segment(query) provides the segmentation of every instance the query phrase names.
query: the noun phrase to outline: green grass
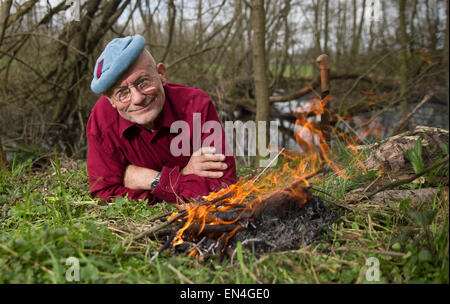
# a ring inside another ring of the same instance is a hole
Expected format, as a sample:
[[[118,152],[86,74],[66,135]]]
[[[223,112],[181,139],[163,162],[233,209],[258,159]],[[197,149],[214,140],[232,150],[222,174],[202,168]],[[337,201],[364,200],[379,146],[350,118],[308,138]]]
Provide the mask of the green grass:
[[[203,263],[191,258],[163,252],[156,260],[150,261],[162,244],[145,238],[135,242],[130,241],[131,231],[139,231],[151,224],[150,218],[175,210],[170,204],[164,203],[149,207],[144,201],[136,202],[120,197],[111,205],[89,196],[88,179],[85,161],[76,161],[55,159],[46,170],[33,171],[31,161],[10,163],[11,169],[0,174],[0,283],[68,283],[65,272],[70,272],[71,263],[66,264],[68,257],[77,257],[80,268],[80,283],[324,283],[366,283],[366,260],[370,257],[376,257],[379,262],[381,283],[406,283],[410,282],[449,283],[448,244],[448,192],[443,191],[432,204],[412,207],[407,201],[390,204],[366,202],[352,205],[345,209],[339,209],[341,217],[322,233],[318,241],[302,249],[257,256],[240,246],[234,259],[212,260]],[[364,173],[359,171],[349,157],[343,154],[343,158],[354,175],[352,179],[344,179],[333,173],[315,179],[314,186],[340,199],[350,190],[368,184],[378,176],[375,172]],[[248,168],[239,167],[239,175],[249,174]],[[281,163],[275,170],[281,169]]]
[[[284,77],[289,77],[293,75],[308,77],[313,75],[313,66],[309,65],[303,66],[295,66],[287,65],[285,70],[283,74]],[[272,73],[279,73],[281,68],[282,67],[278,67],[277,70],[274,65],[269,65],[268,70]]]

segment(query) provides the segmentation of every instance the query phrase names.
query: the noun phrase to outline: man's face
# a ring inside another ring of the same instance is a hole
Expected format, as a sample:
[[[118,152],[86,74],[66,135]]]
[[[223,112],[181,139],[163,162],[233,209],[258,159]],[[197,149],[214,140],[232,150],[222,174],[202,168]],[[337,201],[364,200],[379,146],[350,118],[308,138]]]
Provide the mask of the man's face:
[[[163,86],[166,82],[166,71],[165,66],[160,62],[157,66],[150,54],[144,50],[133,64],[125,72],[106,94],[113,107],[116,108],[120,115],[125,119],[148,128],[153,128],[154,122],[162,110],[165,100],[165,94]],[[121,101],[116,97],[129,90],[130,96],[127,101]],[[143,83],[150,83],[150,86],[144,90],[139,89]]]

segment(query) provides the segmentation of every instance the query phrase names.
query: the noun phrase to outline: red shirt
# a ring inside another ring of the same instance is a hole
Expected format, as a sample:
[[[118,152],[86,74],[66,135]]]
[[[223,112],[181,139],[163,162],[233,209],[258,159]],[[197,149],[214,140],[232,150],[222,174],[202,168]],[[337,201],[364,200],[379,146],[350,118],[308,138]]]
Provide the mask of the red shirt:
[[[170,127],[173,122],[179,120],[187,122],[190,128],[190,152],[193,153],[193,113],[201,113],[201,126],[206,122],[214,120],[220,123],[216,110],[210,98],[202,91],[196,88],[167,83],[164,87],[166,97],[164,106],[155,123],[156,131],[151,131],[121,117],[117,111],[111,105],[107,98],[102,96],[97,102],[92,110],[87,126],[87,137],[89,146],[87,164],[87,168],[89,175],[89,182],[92,196],[97,196],[108,201],[115,197],[128,195],[129,198],[136,200],[143,198],[148,200],[150,204],[160,200],[181,203],[177,196],[186,199],[196,199],[211,192],[215,192],[236,182],[235,160],[233,156],[226,156],[227,170],[223,170],[224,176],[218,179],[200,177],[194,174],[186,175],[181,174],[180,170],[187,165],[191,155],[174,157],[170,151],[170,141],[180,133],[170,133]],[[133,190],[123,186],[123,176],[126,168],[129,164],[161,171],[160,182],[153,191],[147,190]],[[226,143],[225,134],[221,125],[221,133],[223,145],[222,151],[215,152],[225,154],[225,147]],[[201,133],[201,143],[212,133]]]

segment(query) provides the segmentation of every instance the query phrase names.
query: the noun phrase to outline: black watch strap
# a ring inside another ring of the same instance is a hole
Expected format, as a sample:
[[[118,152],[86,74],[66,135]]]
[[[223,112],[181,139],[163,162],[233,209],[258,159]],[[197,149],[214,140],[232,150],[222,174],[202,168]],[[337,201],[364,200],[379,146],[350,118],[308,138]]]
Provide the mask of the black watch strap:
[[[153,191],[159,183],[160,179],[161,172],[160,171],[152,182],[151,185],[151,191]]]

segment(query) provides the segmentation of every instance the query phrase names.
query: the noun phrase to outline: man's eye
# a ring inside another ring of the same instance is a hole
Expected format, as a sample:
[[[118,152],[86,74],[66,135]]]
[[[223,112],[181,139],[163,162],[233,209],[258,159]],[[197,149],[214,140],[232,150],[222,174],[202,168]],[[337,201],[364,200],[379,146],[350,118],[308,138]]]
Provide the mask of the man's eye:
[[[144,79],[140,81],[137,85],[140,89],[145,89],[151,86],[151,81],[148,79]]]
[[[115,94],[118,98],[125,97],[126,97],[128,93],[126,89],[125,91],[124,89],[122,90],[118,90]]]

